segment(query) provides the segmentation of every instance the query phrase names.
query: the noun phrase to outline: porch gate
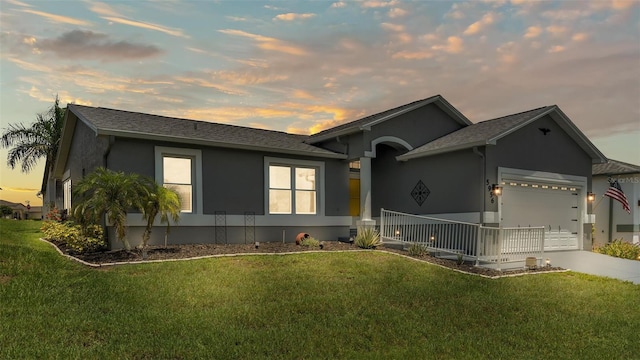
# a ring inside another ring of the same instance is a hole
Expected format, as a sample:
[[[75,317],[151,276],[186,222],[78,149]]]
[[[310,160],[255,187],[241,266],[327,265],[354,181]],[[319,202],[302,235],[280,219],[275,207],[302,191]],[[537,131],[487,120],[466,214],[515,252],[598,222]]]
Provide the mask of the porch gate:
[[[545,226],[537,227],[512,227],[508,228],[483,226],[479,224],[456,221],[403,213],[381,209],[380,233],[381,239],[388,242],[401,242],[405,244],[417,243],[422,245],[429,251],[441,257],[452,256],[462,256],[464,260],[475,261],[477,266],[488,266],[500,268],[502,264],[509,263],[524,262],[527,257],[543,258]]]

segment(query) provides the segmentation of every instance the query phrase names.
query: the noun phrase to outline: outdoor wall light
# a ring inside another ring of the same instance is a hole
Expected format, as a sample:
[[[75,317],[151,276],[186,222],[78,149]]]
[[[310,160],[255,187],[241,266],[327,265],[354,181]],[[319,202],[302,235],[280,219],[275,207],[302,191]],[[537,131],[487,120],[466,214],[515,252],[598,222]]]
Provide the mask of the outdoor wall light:
[[[497,184],[493,184],[491,187],[491,192],[492,196],[500,196],[502,193],[502,187]]]
[[[592,202],[594,201],[596,196],[595,195],[594,193],[590,192],[588,192],[587,195],[587,200],[588,202]]]
[[[551,262],[549,258],[546,258],[545,263],[546,267],[550,267],[551,266]]]

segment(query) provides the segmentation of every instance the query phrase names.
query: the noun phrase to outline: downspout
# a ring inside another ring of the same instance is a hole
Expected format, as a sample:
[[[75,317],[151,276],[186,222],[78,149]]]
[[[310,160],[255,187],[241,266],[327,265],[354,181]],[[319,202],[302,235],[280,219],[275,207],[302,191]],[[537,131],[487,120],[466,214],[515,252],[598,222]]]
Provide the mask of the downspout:
[[[109,136],[108,146],[104,152],[103,157],[103,167],[106,169],[108,169],[108,157],[110,153],[112,146],[115,142],[115,136],[111,135],[113,136]]]
[[[473,152],[479,156],[480,156],[482,160],[481,179],[481,191],[480,193],[482,198],[481,203],[482,203],[482,207],[480,213],[480,225],[484,225],[484,214],[486,206],[486,200],[484,190],[485,185],[484,184],[486,165],[486,160],[485,155],[481,152],[479,151],[477,146],[473,147]]]

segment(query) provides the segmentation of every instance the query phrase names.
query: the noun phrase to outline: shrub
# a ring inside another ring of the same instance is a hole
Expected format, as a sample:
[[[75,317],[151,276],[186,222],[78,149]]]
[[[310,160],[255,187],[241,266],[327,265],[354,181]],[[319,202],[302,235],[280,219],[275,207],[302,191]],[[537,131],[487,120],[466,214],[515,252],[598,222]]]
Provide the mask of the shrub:
[[[356,236],[354,240],[355,245],[361,248],[368,249],[376,248],[378,246],[382,245],[382,241],[380,239],[380,235],[378,231],[374,228],[359,228]]]
[[[320,241],[312,237],[307,237],[309,238],[305,238],[301,241],[301,245],[303,246],[312,247],[319,247],[320,243]]]
[[[44,234],[44,238],[50,241],[56,241],[61,243],[68,247],[71,252],[78,254],[99,251],[107,247],[103,237],[103,231],[101,227],[97,225],[89,225],[83,228],[79,225],[75,225],[69,222],[65,223],[61,223],[56,221],[44,221],[41,230]]]
[[[423,244],[416,243],[412,243],[408,248],[408,251],[409,255],[414,256],[421,256],[425,255],[429,252],[428,251],[427,247]]]
[[[62,215],[58,208],[52,203],[49,208],[49,210],[45,217],[46,220],[56,221],[57,222],[61,222],[62,220]]]
[[[640,260],[640,244],[634,244],[621,240],[616,239],[612,241],[612,242],[599,247],[594,247],[593,251],[599,253],[611,256],[627,259],[636,260]]]

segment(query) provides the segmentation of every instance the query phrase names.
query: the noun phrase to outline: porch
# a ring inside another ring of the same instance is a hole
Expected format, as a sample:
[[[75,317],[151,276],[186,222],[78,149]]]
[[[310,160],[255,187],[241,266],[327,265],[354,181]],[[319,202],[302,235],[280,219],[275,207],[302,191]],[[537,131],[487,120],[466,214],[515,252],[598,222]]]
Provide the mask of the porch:
[[[405,247],[415,243],[423,245],[426,250],[438,257],[459,259],[475,262],[476,266],[488,267],[498,269],[524,267],[527,258],[535,258],[539,267],[544,259],[544,247],[545,227],[516,227],[504,228],[488,227],[477,224],[409,214],[381,209],[380,228],[380,236],[385,244],[395,244]]]

